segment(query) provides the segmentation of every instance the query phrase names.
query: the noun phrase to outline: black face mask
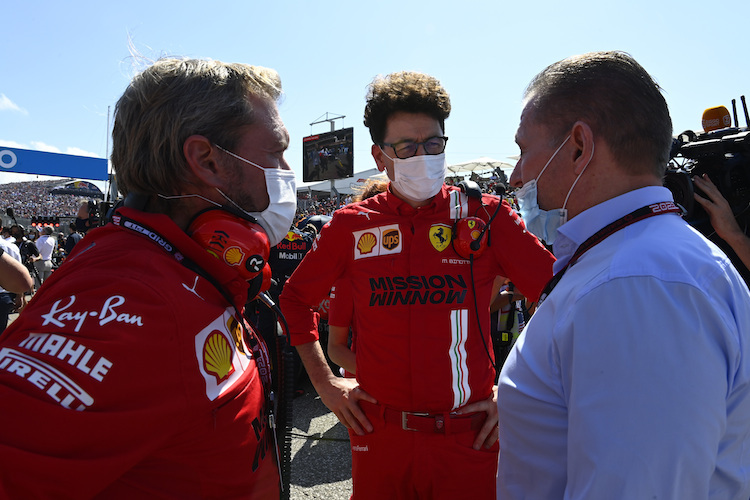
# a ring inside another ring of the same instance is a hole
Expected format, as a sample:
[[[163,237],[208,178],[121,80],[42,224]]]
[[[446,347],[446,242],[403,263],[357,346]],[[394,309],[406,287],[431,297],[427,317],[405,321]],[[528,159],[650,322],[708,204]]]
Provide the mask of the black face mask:
[[[76,218],[75,223],[76,230],[83,233],[87,232],[90,228],[92,224],[91,219],[86,219]]]

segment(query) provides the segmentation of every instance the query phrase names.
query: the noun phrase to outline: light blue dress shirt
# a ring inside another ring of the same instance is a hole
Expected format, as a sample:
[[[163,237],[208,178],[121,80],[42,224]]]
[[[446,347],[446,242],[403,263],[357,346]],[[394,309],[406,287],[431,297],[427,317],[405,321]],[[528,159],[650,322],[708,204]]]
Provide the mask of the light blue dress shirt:
[[[504,365],[499,382],[500,451],[497,484],[499,499],[750,499],[750,291],[724,254],[676,214],[657,215],[625,227],[589,250],[570,268],[527,325]],[[649,186],[617,197],[583,212],[559,228],[554,247],[557,273],[584,240],[606,225],[644,205],[673,200],[669,189]]]

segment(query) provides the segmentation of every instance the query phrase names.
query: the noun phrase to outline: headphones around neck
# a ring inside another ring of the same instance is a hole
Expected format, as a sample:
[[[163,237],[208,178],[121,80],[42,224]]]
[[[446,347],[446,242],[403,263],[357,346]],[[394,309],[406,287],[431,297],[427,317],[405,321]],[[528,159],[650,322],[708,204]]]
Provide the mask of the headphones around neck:
[[[271,251],[268,236],[259,224],[219,208],[210,208],[199,213],[189,225],[187,232],[190,237],[204,248],[208,253],[236,270],[242,278],[251,284],[248,299],[256,298],[257,294],[268,290],[271,284],[271,269],[267,262]]]
[[[254,218],[231,207],[212,207],[198,213],[189,224],[187,234],[211,255],[236,271],[250,286],[248,293],[248,301],[256,298],[259,293],[267,291],[271,284],[272,273],[268,261],[270,253],[270,244],[267,234]],[[144,210],[150,198],[147,194],[130,192],[123,202],[123,205],[138,210]]]
[[[467,259],[476,259],[481,256],[487,247],[489,236],[486,234],[490,227],[492,221],[497,214],[500,208],[500,203],[495,212],[486,223],[483,219],[475,216],[466,217],[455,220],[452,232],[452,245],[456,253],[461,257]],[[479,201],[482,207],[482,193],[480,187],[476,182],[469,180],[464,180],[458,184],[459,189],[470,198]]]

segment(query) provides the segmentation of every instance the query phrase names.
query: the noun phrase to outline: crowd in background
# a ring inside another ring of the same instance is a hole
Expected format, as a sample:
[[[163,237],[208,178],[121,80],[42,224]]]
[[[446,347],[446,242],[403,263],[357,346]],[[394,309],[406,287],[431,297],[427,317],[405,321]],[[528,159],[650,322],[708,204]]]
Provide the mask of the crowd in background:
[[[50,189],[60,184],[59,180],[51,181],[34,181],[0,184],[0,206],[4,209],[9,207],[13,209],[16,217],[27,219],[36,216],[65,217],[75,217],[80,205],[80,196],[69,194],[58,195],[50,193]]]
[[[11,294],[12,302],[4,315],[0,313],[0,319],[5,316],[5,321],[0,321],[0,327],[7,322],[7,314],[14,310],[19,311],[26,303],[26,296],[31,296],[62,262],[82,235],[77,232],[72,220],[78,215],[84,199],[80,195],[66,194],[51,194],[50,190],[60,184],[60,180],[54,181],[34,181],[0,184],[0,209],[2,209],[2,240],[16,249],[13,253],[19,256],[18,261],[25,266],[33,281],[32,286],[22,294]],[[53,217],[67,219],[70,221],[51,225],[30,225],[34,217]],[[7,211],[12,208],[12,215]]]

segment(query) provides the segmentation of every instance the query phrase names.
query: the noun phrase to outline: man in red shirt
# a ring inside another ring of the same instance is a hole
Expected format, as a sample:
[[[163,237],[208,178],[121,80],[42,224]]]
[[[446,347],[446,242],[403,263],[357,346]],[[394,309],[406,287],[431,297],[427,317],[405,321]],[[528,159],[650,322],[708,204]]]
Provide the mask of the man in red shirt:
[[[403,72],[376,79],[370,86],[364,118],[373,139],[372,155],[380,171],[386,171],[390,182],[388,191],[338,210],[286,285],[280,299],[292,339],[322,400],[351,431],[354,499],[383,498],[494,498],[497,457],[497,414],[489,315],[493,283],[498,275],[509,278],[525,296],[535,300],[552,274],[553,256],[530,234],[508,204],[495,197],[445,185],[445,120],[451,111],[449,95],[436,79],[426,74]],[[354,305],[353,327],[357,330],[356,380],[335,377],[327,364],[317,338],[317,327],[312,309],[337,280],[348,279]],[[476,251],[467,243],[478,238]]]
[[[162,59],[135,77],[118,102],[113,133],[112,161],[125,202],[107,226],[91,230],[0,339],[0,401],[3,405],[0,432],[0,498],[229,498],[278,499],[279,481],[272,432],[269,428],[268,359],[264,343],[242,319],[242,307],[256,292],[270,244],[287,231],[295,212],[294,176],[283,156],[290,140],[276,108],[282,85],[275,71],[260,67],[199,60]]]

